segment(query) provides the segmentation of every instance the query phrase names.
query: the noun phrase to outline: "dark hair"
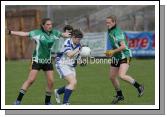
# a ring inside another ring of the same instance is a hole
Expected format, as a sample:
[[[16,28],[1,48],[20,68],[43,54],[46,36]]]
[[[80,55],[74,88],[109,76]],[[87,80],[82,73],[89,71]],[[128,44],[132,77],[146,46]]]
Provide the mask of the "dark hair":
[[[43,18],[41,21],[41,25],[44,25],[48,20],[51,21],[51,19],[49,18]]]
[[[73,27],[70,25],[66,25],[63,29],[64,33],[66,30],[72,30],[73,32]]]
[[[108,16],[107,19],[111,19],[113,22],[117,22],[117,17],[114,15],[110,15],[112,16]]]
[[[40,27],[43,29],[42,25],[46,25],[44,24],[48,21],[51,21],[51,19],[49,18],[43,18],[41,21]]]
[[[72,33],[72,37],[73,36],[77,38],[83,38],[83,34],[80,30],[76,29],[74,29]]]

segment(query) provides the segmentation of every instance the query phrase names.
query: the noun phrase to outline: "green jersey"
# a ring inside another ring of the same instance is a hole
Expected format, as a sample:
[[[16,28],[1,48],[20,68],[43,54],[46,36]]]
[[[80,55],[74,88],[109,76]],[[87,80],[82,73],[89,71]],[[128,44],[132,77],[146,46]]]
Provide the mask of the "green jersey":
[[[115,57],[115,58],[120,60],[128,57],[132,57],[132,53],[128,46],[128,45],[125,34],[123,32],[120,28],[116,27],[112,27],[114,28],[108,30],[109,39],[111,43],[112,48],[115,49],[119,48],[120,46],[120,42],[124,42],[124,43],[126,47],[125,49],[120,52],[116,53],[115,53],[113,57]]]
[[[56,40],[60,38],[61,34],[62,33],[56,30],[52,30],[48,35],[44,30],[40,29],[36,30],[34,30],[29,32],[29,35],[30,39],[35,40],[36,44],[36,47],[33,53],[32,60],[33,61],[38,62],[36,63],[41,63],[43,64],[51,62],[51,50],[52,46]]]

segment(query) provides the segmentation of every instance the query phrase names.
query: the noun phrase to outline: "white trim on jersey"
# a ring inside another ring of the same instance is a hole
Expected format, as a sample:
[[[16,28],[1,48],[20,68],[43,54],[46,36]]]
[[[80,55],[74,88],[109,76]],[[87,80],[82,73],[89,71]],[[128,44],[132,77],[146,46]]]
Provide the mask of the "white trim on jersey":
[[[74,50],[79,48],[82,46],[79,44],[75,45],[72,40],[73,39],[68,38],[70,39],[66,39],[64,43],[64,47],[62,48],[61,52],[57,54],[56,60],[56,64],[57,63],[70,66],[72,67],[76,67],[75,66],[76,59],[77,61],[80,57],[79,51],[78,53],[77,53],[71,58],[67,56],[67,52],[71,51],[75,51]]]
[[[60,53],[57,53],[56,62],[55,66],[58,73],[59,73],[60,77],[61,78],[65,78],[63,77],[67,76],[71,74],[75,76],[74,77],[76,76],[75,66],[77,65],[77,59],[81,58],[78,56],[80,56],[79,53],[77,53],[71,58],[67,56],[67,52],[72,51],[81,47],[81,45],[80,44],[76,45],[73,44],[72,39],[67,39],[66,41],[65,39],[64,46],[61,51]]]

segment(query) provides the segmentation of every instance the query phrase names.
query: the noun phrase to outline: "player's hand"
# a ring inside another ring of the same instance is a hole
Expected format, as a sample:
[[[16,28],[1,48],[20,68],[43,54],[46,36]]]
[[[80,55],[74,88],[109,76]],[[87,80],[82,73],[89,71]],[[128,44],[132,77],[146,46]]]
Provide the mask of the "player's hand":
[[[82,47],[77,47],[75,50],[75,51],[80,52],[81,48]]]
[[[74,51],[73,49],[74,56],[77,56],[80,52],[80,47],[77,47]]]
[[[71,37],[71,33],[67,32],[63,33],[62,32],[62,36],[66,38]]]
[[[5,32],[6,34],[10,35],[11,34],[11,30],[7,28],[6,27]]]
[[[105,52],[103,53],[108,57],[112,57],[114,53],[114,50],[108,50]]]

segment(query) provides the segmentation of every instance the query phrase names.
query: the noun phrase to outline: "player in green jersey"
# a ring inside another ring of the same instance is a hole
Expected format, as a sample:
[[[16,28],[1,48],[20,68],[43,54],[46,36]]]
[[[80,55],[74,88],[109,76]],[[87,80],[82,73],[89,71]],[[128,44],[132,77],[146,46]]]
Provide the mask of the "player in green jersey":
[[[51,59],[51,48],[54,42],[61,37],[70,37],[70,33],[62,33],[57,30],[53,29],[53,25],[51,19],[47,18],[43,18],[41,23],[41,27],[40,29],[29,31],[31,32],[13,31],[9,30],[9,34],[13,35],[22,36],[29,36],[31,40],[34,40],[36,44],[36,46],[32,56],[32,63],[31,70],[27,79],[23,84],[21,88],[18,96],[15,102],[13,103],[16,105],[20,105],[21,103],[21,101],[24,95],[28,89],[34,82],[36,79],[37,74],[40,69],[41,69],[44,71],[47,81],[46,93],[45,98],[45,103],[46,105],[50,105],[51,104],[50,99],[54,81],[53,72],[53,67]]]
[[[111,59],[110,76],[110,78],[117,94],[112,102],[112,104],[115,104],[122,100],[124,100],[124,97],[122,91],[121,91],[119,82],[117,78],[118,75],[122,80],[123,80],[131,84],[137,89],[139,97],[143,95],[144,91],[144,86],[140,84],[134,79],[130,76],[126,74],[128,70],[130,62],[132,55],[131,51],[128,47],[128,44],[125,35],[121,29],[115,24],[117,24],[117,20],[115,16],[110,16],[106,18],[106,25],[108,28],[108,35],[112,48],[112,50],[108,50],[105,52],[106,56],[111,57],[112,61]]]

